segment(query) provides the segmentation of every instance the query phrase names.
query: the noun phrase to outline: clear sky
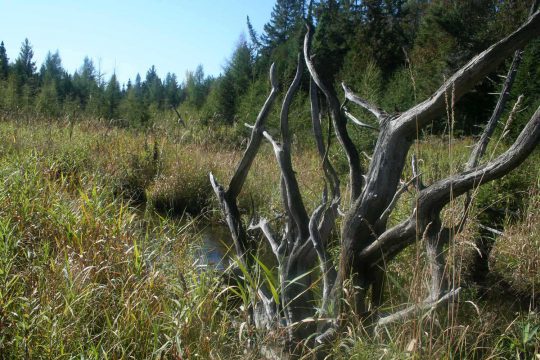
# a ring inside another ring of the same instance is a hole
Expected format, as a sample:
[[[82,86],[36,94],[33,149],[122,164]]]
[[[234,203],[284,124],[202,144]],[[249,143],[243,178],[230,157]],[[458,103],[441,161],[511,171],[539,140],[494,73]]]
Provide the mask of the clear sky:
[[[72,73],[82,65],[85,56],[92,58],[97,69],[99,65],[107,80],[115,70],[122,84],[139,73],[144,77],[150,65],[155,65],[159,75],[163,78],[167,72],[173,72],[183,81],[186,70],[193,70],[202,63],[206,74],[218,75],[242,33],[247,36],[246,16],[250,16],[255,29],[260,33],[265,23],[269,20],[275,0],[108,0],[0,0],[0,41],[4,41],[10,61],[15,61],[25,37],[32,43],[38,70],[48,50],[59,51],[64,68]]]

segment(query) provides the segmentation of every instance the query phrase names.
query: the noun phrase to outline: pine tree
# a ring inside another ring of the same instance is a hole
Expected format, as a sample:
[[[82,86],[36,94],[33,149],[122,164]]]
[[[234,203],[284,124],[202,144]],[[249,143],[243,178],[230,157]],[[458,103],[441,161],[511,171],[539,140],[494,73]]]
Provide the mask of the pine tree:
[[[154,105],[155,108],[160,109],[162,108],[164,97],[164,90],[162,82],[157,73],[157,70],[153,64],[147,73],[145,81],[143,85],[143,95],[145,102],[149,105]]]
[[[4,41],[0,42],[0,80],[7,80],[9,72],[9,59],[8,59],[6,50],[4,45]]]
[[[119,110],[122,116],[127,119],[129,124],[132,126],[146,126],[150,118],[148,110],[142,98],[141,86],[140,81],[140,77],[141,76],[137,75],[135,85],[128,89],[126,95],[122,100],[120,104]]]
[[[180,102],[180,96],[179,87],[176,75],[172,73],[167,73],[163,86],[164,88],[164,95],[166,104],[165,107],[168,108],[172,107],[176,108]]]
[[[305,1],[301,0],[277,0],[272,11],[270,22],[264,26],[264,34],[262,38],[264,45],[268,50],[286,42],[293,33],[293,30],[300,24],[304,14],[303,12],[305,4]]]
[[[185,88],[186,94],[186,101],[191,105],[198,109],[200,109],[204,103],[210,87],[211,79],[205,78],[203,66],[202,65],[198,65],[195,71],[187,71],[186,74]]]
[[[105,95],[106,109],[106,115],[108,119],[114,119],[118,117],[118,108],[120,103],[121,97],[120,85],[117,80],[116,74],[113,73],[106,87],[104,97]]]
[[[89,103],[91,94],[96,94],[98,87],[96,80],[96,71],[92,60],[87,57],[84,57],[83,64],[80,69],[76,71],[73,77],[72,84],[73,82],[73,90],[75,97],[79,99],[80,103],[84,108]]]
[[[257,56],[262,46],[261,40],[260,40],[259,36],[253,27],[250,20],[249,16],[247,16],[247,25],[249,36],[250,36],[251,46],[252,51],[253,51]]]
[[[28,39],[26,39],[22,44],[19,56],[16,60],[14,68],[15,69],[15,73],[19,76],[23,83],[26,83],[35,76],[36,68],[35,62],[33,59],[34,53],[31,45]]]
[[[61,59],[58,51],[51,53],[50,50],[47,54],[44,62],[40,69],[40,76],[43,82],[50,80],[54,81],[57,85],[60,82],[64,74],[64,70],[62,66]]]
[[[42,85],[36,99],[36,108],[37,112],[43,115],[50,117],[58,117],[60,114],[61,105],[59,100],[58,93],[56,85],[54,81],[48,81]]]
[[[241,37],[231,58],[224,69],[224,74],[221,78],[214,86],[215,96],[215,112],[224,120],[230,124],[234,121],[239,100],[246,92],[249,88],[253,81],[253,61],[249,47],[245,39]]]

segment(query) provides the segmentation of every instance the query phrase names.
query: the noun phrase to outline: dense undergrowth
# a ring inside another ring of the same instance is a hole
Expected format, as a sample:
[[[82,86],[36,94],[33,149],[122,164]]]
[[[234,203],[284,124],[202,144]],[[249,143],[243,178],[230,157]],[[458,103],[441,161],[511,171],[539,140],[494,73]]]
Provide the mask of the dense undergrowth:
[[[260,358],[259,345],[272,342],[279,334],[259,334],[247,322],[247,300],[241,286],[226,286],[220,281],[221,274],[198,267],[197,249],[200,245],[199,225],[221,219],[206,174],[211,170],[219,179],[228,179],[241,155],[243,129],[215,128],[190,124],[185,128],[164,122],[147,131],[115,128],[96,122],[69,123],[4,119],[0,125],[0,344],[0,358],[93,359],[146,358],[203,359]],[[450,277],[464,288],[457,303],[382,330],[375,336],[355,321],[354,314],[329,352],[329,357],[348,359],[400,358],[532,358],[540,352],[538,301],[539,273],[539,151],[514,173],[475,192],[476,204],[467,229],[448,250]],[[395,309],[418,301],[426,285],[425,260],[420,242],[389,265],[386,308]],[[464,167],[472,140],[428,136],[415,146],[426,184]],[[256,161],[239,203],[244,211],[274,214],[279,207],[278,173],[271,150],[266,144]],[[306,203],[315,206],[323,185],[318,157],[310,143],[296,138],[294,163]],[[495,237],[489,259],[492,275],[481,283],[466,275],[474,261],[482,226],[504,228],[504,235]],[[412,197],[404,196],[391,221],[398,221],[410,213]],[[458,218],[463,203],[457,198],[445,211],[446,222]],[[337,148],[330,156],[345,177],[346,167]],[[249,281],[270,281],[271,275],[264,269]],[[500,143],[488,152],[494,155],[505,147]],[[372,141],[359,133],[356,141]],[[234,293],[235,304],[227,303]]]

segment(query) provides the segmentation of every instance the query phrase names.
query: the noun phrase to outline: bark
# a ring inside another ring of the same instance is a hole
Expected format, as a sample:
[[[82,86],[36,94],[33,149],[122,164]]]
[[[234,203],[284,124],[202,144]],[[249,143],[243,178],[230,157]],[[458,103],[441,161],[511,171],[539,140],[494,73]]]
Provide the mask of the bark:
[[[365,109],[378,120],[378,139],[366,174],[360,165],[359,152],[347,133],[347,118],[371,132],[374,127],[354,117],[339,101],[335,90],[319,77],[310,52],[313,28],[310,24],[304,40],[303,56],[310,76],[311,119],[317,150],[321,158],[321,169],[327,185],[323,191],[321,204],[309,215],[306,209],[291,161],[292,144],[289,129],[289,106],[298,88],[303,70],[300,56],[296,75],[284,98],[280,115],[281,142],[264,129],[264,123],[277,92],[274,76],[271,74],[272,90],[253,127],[250,142],[226,191],[210,173],[210,178],[233,237],[237,253],[242,260],[253,248],[240,217],[236,201],[264,136],[271,143],[280,170],[284,220],[276,222],[282,229],[275,233],[267,219],[252,220],[248,230],[261,232],[268,242],[277,261],[280,284],[279,305],[263,286],[253,290],[261,300],[252,305],[263,326],[279,327],[285,324],[292,345],[315,334],[318,343],[330,341],[337,332],[335,326],[340,313],[347,305],[342,302],[343,287],[347,279],[351,280],[352,308],[360,318],[373,320],[378,327],[430,310],[455,296],[460,289],[446,289],[444,247],[452,240],[455,229],[443,227],[440,212],[451,199],[487,182],[504,176],[526,159],[540,141],[540,107],[535,113],[513,145],[502,155],[484,164],[477,165],[486,143],[482,140],[472,157],[471,164],[466,170],[426,186],[422,183],[415,156],[412,160],[413,176],[407,181],[401,180],[408,153],[418,130],[445,113],[445,95],[452,90],[456,101],[487,74],[495,69],[507,57],[540,34],[540,16],[538,10],[517,30],[475,57],[452,76],[430,97],[401,114],[388,114],[375,105],[360,98],[344,85],[345,99]],[[384,263],[390,261],[408,246],[421,238],[425,239],[431,277],[426,301],[376,320],[376,307],[383,303]],[[332,127],[347,157],[351,195],[351,204],[342,221],[339,263],[335,268],[329,254],[330,237],[338,218],[341,195],[339,178],[328,157]],[[388,220],[400,198],[412,186],[416,194],[415,207],[408,218],[388,229]],[[318,90],[324,95],[330,116],[328,140],[325,146],[321,121]],[[519,60],[513,64],[490,124],[495,123],[500,115]],[[314,289],[320,278],[322,294],[317,300]],[[367,295],[370,288],[375,309],[370,309]],[[486,132],[489,140],[492,125],[488,125]],[[331,194],[328,198],[328,184]]]

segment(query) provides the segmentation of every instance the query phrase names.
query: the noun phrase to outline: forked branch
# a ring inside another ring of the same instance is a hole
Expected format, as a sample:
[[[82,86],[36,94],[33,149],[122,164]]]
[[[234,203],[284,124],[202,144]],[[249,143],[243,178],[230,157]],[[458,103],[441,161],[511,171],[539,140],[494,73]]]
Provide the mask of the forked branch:
[[[377,119],[379,123],[388,117],[388,113],[364,99],[357,95],[344,83],[342,83],[342,87],[344,91],[346,99],[358,105],[373,114]]]
[[[336,96],[335,91],[322,80],[318,74],[311,58],[311,45],[313,34],[313,26],[307,23],[307,31],[304,40],[304,57],[307,67],[312,79],[325,95],[336,134],[340,143],[346,154],[349,167],[349,175],[351,190],[351,201],[357,200],[362,190],[363,180],[358,151],[356,147],[349,136],[346,126],[347,122],[342,113],[340,103]]]

